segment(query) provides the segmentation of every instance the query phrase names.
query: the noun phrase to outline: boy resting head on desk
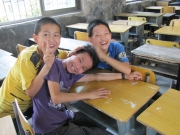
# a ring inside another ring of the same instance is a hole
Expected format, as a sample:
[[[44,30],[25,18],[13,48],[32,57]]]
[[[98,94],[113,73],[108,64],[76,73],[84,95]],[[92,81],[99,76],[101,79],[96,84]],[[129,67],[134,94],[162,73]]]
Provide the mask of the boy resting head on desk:
[[[82,49],[78,51],[73,55],[63,60],[59,59],[55,59],[55,60],[49,72],[45,77],[44,83],[40,90],[33,98],[33,111],[34,111],[32,119],[33,126],[35,133],[44,134],[48,133],[49,134],[61,134],[66,135],[73,134],[82,135],[85,133],[91,135],[97,134],[100,135],[105,135],[110,134],[106,130],[96,127],[88,127],[89,124],[92,124],[92,119],[89,123],[87,118],[81,113],[73,113],[67,110],[64,103],[69,102],[80,100],[89,99],[103,98],[107,98],[110,93],[110,91],[106,89],[102,88],[86,92],[78,93],[68,93],[69,90],[73,83],[77,82],[100,81],[106,81],[118,79],[122,79],[122,73],[108,73],[86,74],[81,74],[84,72],[92,68],[97,66],[98,62],[98,57],[92,45],[86,45]],[[125,76],[126,79],[132,79],[137,78],[138,81],[142,77],[140,76],[134,72],[134,73]],[[77,122],[81,125],[76,125]],[[81,120],[79,121],[75,120]]]

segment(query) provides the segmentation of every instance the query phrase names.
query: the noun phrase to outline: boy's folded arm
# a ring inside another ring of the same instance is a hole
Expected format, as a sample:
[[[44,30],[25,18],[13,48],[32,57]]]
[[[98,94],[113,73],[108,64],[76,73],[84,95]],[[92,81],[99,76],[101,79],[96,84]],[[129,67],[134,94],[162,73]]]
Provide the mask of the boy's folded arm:
[[[82,78],[77,81],[77,82],[81,82],[94,81],[108,81],[113,80],[122,79],[122,74],[120,73],[98,73],[94,74],[85,74]]]
[[[124,73],[128,75],[131,73],[131,68],[129,64],[129,62],[121,62],[113,58],[107,56],[102,60],[104,61],[110,65],[115,69],[120,72]]]

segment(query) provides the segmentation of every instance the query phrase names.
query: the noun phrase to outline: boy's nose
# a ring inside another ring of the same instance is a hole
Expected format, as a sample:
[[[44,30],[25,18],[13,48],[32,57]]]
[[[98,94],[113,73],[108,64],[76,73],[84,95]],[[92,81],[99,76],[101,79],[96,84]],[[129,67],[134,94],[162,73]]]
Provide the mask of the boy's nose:
[[[54,39],[51,35],[49,38],[50,43],[51,42],[55,40]]]

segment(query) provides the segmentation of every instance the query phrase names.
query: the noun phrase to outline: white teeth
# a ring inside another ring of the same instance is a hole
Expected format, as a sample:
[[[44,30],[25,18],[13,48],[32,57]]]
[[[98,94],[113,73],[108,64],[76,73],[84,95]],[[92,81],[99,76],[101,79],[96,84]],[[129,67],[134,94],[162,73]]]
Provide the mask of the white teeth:
[[[100,44],[107,44],[107,42],[103,42]]]

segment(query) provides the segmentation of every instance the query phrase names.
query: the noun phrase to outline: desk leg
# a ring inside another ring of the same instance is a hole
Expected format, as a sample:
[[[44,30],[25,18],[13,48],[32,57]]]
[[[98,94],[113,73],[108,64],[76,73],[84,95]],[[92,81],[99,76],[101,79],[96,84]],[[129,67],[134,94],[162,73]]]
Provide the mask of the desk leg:
[[[146,127],[146,135],[156,135],[157,133],[157,132],[148,127]]]
[[[125,135],[129,130],[130,132],[130,129],[135,127],[135,117],[132,117],[129,121],[125,123],[118,121],[117,122],[118,131],[119,135]]]
[[[179,90],[180,90],[179,85],[180,87],[179,82],[180,84],[180,63],[179,66],[177,79],[176,89]]]
[[[156,18],[156,23],[157,23],[159,28],[160,28],[162,23],[163,15]]]
[[[128,30],[125,32],[120,34],[121,41],[124,42],[126,53],[127,53],[128,44],[129,30]]]
[[[143,42],[142,38],[144,31],[144,25],[142,25],[136,28],[137,30],[137,35],[139,35],[139,38],[140,42],[139,46],[141,46],[142,40]]]
[[[158,40],[163,40],[164,35],[160,34],[158,34]]]

